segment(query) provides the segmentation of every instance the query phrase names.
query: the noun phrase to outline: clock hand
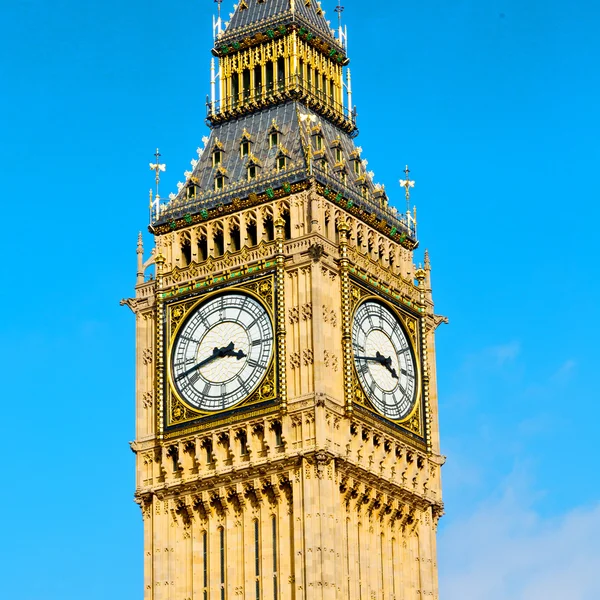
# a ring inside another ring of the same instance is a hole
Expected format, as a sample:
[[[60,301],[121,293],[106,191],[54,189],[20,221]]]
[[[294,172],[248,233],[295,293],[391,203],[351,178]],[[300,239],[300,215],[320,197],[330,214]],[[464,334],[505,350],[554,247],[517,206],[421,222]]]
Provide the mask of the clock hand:
[[[377,356],[379,360],[380,364],[386,368],[390,373],[392,377],[398,379],[398,376],[395,369],[392,366],[392,360],[390,356],[386,357],[383,357],[382,353],[377,352]]]
[[[398,379],[397,374],[395,370],[392,366],[392,361],[391,357],[384,357],[378,350],[375,357],[363,356],[355,356],[356,359],[370,360],[371,361],[377,362],[383,366],[391,373],[392,377]]]
[[[232,350],[230,350],[225,354],[222,356],[230,356],[235,357],[239,360],[242,358],[247,356],[241,349],[236,352]]]
[[[219,348],[215,347],[213,351],[212,355],[193,366],[189,369],[178,376],[177,379],[179,379],[204,366],[208,364],[217,358],[232,355],[230,354],[233,350],[234,344],[235,343],[231,342],[228,346]]]

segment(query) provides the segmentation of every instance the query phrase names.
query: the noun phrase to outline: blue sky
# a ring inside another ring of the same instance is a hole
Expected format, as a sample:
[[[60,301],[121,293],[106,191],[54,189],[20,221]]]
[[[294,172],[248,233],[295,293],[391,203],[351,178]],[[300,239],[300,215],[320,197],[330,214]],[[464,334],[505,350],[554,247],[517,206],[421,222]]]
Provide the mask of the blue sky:
[[[412,197],[418,208],[421,249],[430,248],[436,309],[451,320],[437,331],[438,368],[446,511],[439,530],[440,597],[446,600],[554,599],[597,600],[600,586],[593,574],[600,560],[600,487],[596,457],[599,389],[597,340],[600,336],[597,234],[599,138],[598,80],[600,4],[588,0],[485,0],[362,2],[347,0],[345,13],[363,156],[400,209],[404,201],[397,183],[407,162],[416,185]],[[204,124],[214,2],[82,2],[30,0],[6,4],[0,27],[0,177],[5,211],[3,320],[0,324],[0,363],[3,369],[4,441],[3,492],[0,496],[0,573],[6,597],[39,600],[93,600],[142,598],[142,537],[140,510],[133,504],[134,456],[126,445],[134,436],[134,317],[117,302],[134,291],[136,232],[146,229],[148,189],[154,184],[148,164],[157,145],[168,168],[162,180],[163,195],[175,189],[207,130]],[[330,19],[336,2],[323,2]]]

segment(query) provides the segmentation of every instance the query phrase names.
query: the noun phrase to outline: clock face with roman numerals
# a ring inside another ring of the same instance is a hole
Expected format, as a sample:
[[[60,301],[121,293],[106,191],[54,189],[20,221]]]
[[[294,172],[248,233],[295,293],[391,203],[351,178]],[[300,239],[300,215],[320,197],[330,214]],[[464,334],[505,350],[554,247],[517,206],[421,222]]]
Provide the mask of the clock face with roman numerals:
[[[177,333],[171,352],[171,380],[181,398],[192,407],[208,411],[217,411],[230,408],[251,394],[257,387],[267,370],[273,353],[273,327],[268,314],[264,307],[251,296],[239,293],[225,293],[209,300],[192,311]]]
[[[402,420],[411,413],[417,398],[417,376],[413,351],[406,334],[398,318],[382,303],[374,301],[366,301],[359,306],[355,313],[352,331],[352,338],[355,367],[361,384],[367,396],[377,410],[385,417],[395,420]]]

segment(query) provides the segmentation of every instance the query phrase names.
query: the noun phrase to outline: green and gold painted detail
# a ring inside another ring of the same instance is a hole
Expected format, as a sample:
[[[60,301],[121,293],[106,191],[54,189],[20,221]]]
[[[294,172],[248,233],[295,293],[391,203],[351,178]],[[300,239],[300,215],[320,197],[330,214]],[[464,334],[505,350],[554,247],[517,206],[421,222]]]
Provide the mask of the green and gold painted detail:
[[[158,299],[164,301],[177,297],[181,297],[189,294],[203,291],[226,283],[238,281],[249,276],[254,276],[261,272],[273,270],[277,265],[276,260],[266,260],[254,265],[248,265],[237,270],[217,276],[207,278],[202,281],[198,281],[182,286],[177,286],[158,294]]]
[[[410,238],[404,231],[400,231],[396,225],[391,220],[379,216],[374,212],[370,212],[366,207],[364,202],[357,202],[346,197],[343,193],[336,190],[332,187],[317,183],[316,188],[318,193],[339,206],[355,217],[368,224],[380,233],[385,235],[405,248],[412,251],[418,247],[418,241]]]
[[[282,23],[278,25],[273,25],[257,32],[253,36],[246,35],[242,35],[236,38],[228,40],[226,44],[217,45],[212,51],[214,55],[220,58],[225,56],[229,56],[237,52],[254,47],[269,41],[280,39],[284,36],[297,32],[298,37],[323,54],[343,66],[349,65],[349,60],[346,54],[340,46],[324,39],[320,34],[315,32],[311,27],[295,23],[286,25]]]
[[[285,182],[279,187],[268,186],[262,192],[250,192],[246,198],[235,197],[226,203],[218,203],[212,206],[207,205],[195,207],[189,206],[189,212],[179,218],[173,219],[166,223],[157,226],[149,225],[149,231],[155,235],[159,235],[182,229],[189,226],[219,218],[243,209],[249,208],[305,190],[309,187],[310,182],[307,180],[293,183]]]
[[[378,293],[384,293],[386,296],[395,301],[401,303],[412,310],[422,313],[425,309],[421,306],[410,297],[382,284],[367,273],[362,271],[354,266],[349,267],[349,272],[357,279],[359,279],[373,288]]]
[[[265,410],[273,412],[273,404],[278,401],[278,358],[276,352],[261,382],[253,393],[233,407],[222,411],[210,412],[193,409],[182,401],[174,391],[169,380],[163,383],[162,419],[161,428],[167,437],[181,434],[181,426],[196,428],[201,421],[208,422],[214,427],[216,421],[231,422],[249,418],[246,410],[252,407],[264,406]],[[247,293],[260,301],[267,310],[275,327],[275,316],[277,312],[274,273],[258,279],[211,289],[205,293],[194,293],[193,298],[188,295],[177,300],[171,300],[163,302],[165,327],[157,370],[162,373],[169,371],[166,362],[171,347],[174,342],[177,329],[190,312],[201,302],[210,297],[222,293],[239,291]],[[190,285],[190,292],[195,292],[194,288]]]

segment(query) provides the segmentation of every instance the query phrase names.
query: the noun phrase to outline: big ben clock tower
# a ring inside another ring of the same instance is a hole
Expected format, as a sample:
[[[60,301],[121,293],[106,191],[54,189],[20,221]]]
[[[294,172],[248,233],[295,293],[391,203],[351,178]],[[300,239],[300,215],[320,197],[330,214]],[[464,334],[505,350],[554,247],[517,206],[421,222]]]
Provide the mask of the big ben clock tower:
[[[435,315],[431,295],[429,258],[417,269],[412,254],[418,244],[414,213],[394,210],[382,185],[375,185],[354,139],[357,134],[344,34],[334,35],[315,0],[240,0],[227,26],[218,28],[213,53],[218,65],[206,114],[210,132],[179,189],[167,199],[152,197],[150,227],[156,246],[145,258],[140,235],[135,296],[125,301],[136,315],[136,500],[141,507],[144,526],[144,600],[437,599],[436,526],[442,512],[434,331],[443,318]],[[162,169],[157,152],[156,174]]]

